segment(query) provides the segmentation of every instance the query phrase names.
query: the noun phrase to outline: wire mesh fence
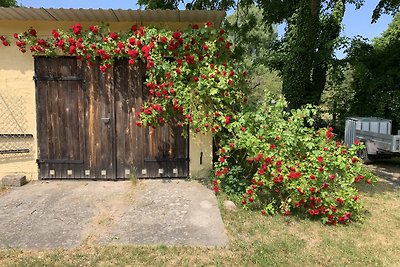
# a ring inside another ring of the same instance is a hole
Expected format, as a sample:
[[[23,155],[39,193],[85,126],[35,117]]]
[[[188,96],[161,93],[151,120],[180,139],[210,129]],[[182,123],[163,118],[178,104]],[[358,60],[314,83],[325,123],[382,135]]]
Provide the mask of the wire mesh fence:
[[[3,92],[0,92],[0,157],[14,156],[20,154],[32,153],[33,137],[32,133],[27,133],[28,123],[27,118],[26,99],[22,96],[9,95]]]

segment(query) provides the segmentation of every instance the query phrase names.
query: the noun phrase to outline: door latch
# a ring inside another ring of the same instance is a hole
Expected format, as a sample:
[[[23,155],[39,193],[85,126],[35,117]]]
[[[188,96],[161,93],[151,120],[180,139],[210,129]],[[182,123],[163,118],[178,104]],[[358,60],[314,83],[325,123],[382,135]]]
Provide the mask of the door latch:
[[[101,121],[105,123],[103,124],[109,124],[110,122],[110,113],[108,113],[108,117],[103,117],[102,116]]]

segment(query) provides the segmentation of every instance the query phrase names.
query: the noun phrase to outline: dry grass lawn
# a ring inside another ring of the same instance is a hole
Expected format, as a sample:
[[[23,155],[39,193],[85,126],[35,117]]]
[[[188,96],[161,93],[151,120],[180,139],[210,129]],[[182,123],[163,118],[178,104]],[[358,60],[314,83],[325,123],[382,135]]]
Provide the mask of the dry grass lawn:
[[[0,186],[0,196],[5,193],[6,193],[7,189],[7,188],[1,185]]]
[[[68,250],[33,251],[25,250],[0,250],[0,266],[343,266],[347,265],[356,266],[400,266],[400,189],[380,181],[376,186],[362,189],[365,199],[365,220],[361,223],[354,223],[347,226],[325,226],[318,222],[282,216],[264,217],[255,212],[240,210],[233,212],[222,211],[223,218],[230,241],[229,248],[220,248],[169,247],[164,245],[152,246],[113,246],[99,247],[84,245],[76,249]]]

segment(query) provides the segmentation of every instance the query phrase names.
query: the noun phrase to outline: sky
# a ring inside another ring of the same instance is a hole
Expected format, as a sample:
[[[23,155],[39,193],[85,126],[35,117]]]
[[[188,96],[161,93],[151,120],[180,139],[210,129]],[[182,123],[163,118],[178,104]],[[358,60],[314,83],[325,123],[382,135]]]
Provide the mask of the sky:
[[[371,25],[371,18],[372,12],[379,0],[366,0],[364,5],[357,11],[353,5],[347,5],[343,22],[344,26],[344,35],[348,37],[353,37],[359,35],[369,39],[380,36],[383,31],[385,30],[392,19],[392,16],[384,15],[375,23]],[[101,0],[93,1],[71,0],[18,0],[18,3],[23,6],[40,8],[38,7],[55,8],[99,8],[106,9],[110,8],[117,9],[139,9],[135,0]],[[340,58],[343,57],[343,53],[339,51],[336,55]],[[278,30],[282,32],[284,28],[280,27]]]

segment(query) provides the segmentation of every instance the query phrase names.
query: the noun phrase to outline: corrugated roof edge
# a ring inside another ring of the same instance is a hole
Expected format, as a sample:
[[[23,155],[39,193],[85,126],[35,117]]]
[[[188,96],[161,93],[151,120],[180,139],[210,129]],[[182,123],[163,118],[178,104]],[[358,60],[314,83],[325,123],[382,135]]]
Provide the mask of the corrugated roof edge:
[[[214,23],[216,27],[220,27],[225,16],[225,11],[219,11],[215,10],[211,11],[203,10],[144,10],[122,9],[95,9],[91,8],[87,9],[79,8],[80,9],[68,8],[37,8],[27,7],[8,8],[0,7],[0,20],[17,20],[21,21],[26,20],[64,21],[97,21],[100,14],[104,22],[129,22],[133,21],[148,22],[201,22],[210,21]],[[154,13],[160,13],[156,17]],[[106,15],[110,12],[110,16]]]

